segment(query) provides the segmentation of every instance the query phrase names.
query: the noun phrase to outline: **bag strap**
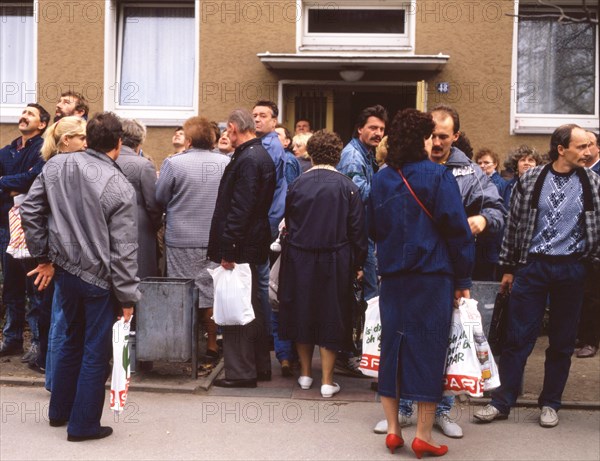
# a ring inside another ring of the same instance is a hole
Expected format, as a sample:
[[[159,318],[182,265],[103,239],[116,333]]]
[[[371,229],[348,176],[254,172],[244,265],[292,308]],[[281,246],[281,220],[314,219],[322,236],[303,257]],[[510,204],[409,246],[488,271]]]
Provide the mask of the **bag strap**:
[[[410,193],[418,204],[432,221],[433,221],[433,217],[431,213],[429,211],[423,204],[417,196],[413,190],[405,177],[402,172],[398,167],[397,171],[400,175],[401,176],[403,181],[408,189]]]

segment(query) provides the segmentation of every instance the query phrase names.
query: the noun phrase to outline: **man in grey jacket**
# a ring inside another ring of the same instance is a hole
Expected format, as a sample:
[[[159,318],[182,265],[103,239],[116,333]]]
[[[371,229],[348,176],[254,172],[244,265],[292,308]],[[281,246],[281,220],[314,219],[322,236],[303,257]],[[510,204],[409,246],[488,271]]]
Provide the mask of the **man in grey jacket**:
[[[112,428],[99,426],[104,402],[104,389],[111,352],[111,333],[117,307],[121,307],[125,322],[130,320],[139,297],[137,273],[137,217],[135,191],[115,162],[120,152],[122,132],[121,120],[113,113],[100,113],[88,122],[86,131],[88,150],[55,156],[44,167],[31,188],[27,198],[21,207],[22,222],[29,250],[33,257],[37,258],[38,266],[27,275],[37,275],[34,284],[42,291],[54,276],[55,280],[54,302],[59,304],[64,313],[67,329],[66,337],[60,349],[54,376],[49,412],[50,425],[55,427],[67,424],[68,441],[80,441],[103,438],[112,434]]]

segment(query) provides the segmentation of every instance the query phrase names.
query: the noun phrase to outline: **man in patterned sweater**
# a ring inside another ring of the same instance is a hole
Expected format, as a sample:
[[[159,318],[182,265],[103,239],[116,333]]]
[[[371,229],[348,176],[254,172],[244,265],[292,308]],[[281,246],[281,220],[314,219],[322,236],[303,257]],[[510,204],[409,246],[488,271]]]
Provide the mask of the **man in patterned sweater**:
[[[500,256],[500,264],[504,274],[500,289],[510,291],[506,345],[499,360],[501,387],[492,393],[492,402],[474,414],[475,418],[483,422],[507,418],[511,407],[515,405],[527,358],[532,351],[539,333],[548,297],[550,302],[549,345],[546,354],[544,383],[538,402],[541,409],[540,422],[541,427],[555,427],[558,423],[558,412],[569,372],[581,309],[587,265],[600,263],[600,177],[584,167],[589,153],[589,142],[586,131],[576,125],[563,125],[555,130],[550,141],[550,164],[533,168],[519,179],[511,197],[510,210]]]

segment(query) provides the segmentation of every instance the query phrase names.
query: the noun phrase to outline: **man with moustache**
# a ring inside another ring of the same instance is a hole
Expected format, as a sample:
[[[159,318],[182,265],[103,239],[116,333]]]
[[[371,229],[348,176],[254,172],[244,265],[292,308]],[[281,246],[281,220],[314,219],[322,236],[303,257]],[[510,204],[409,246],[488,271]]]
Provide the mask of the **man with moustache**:
[[[500,264],[503,274],[500,291],[511,293],[508,307],[507,336],[499,364],[501,386],[492,392],[492,401],[473,415],[481,422],[505,419],[516,402],[527,359],[535,345],[549,299],[549,346],[546,351],[544,384],[537,402],[541,410],[539,425],[548,428],[554,427],[560,422],[557,413],[561,406],[562,395],[568,378],[582,304],[587,265],[600,265],[600,177],[584,166],[589,153],[590,143],[585,130],[573,124],[559,126],[551,136],[549,155],[551,163],[530,169],[519,179],[512,192],[509,213],[500,256]]]
[[[340,161],[336,167],[338,171],[346,175],[358,186],[363,204],[367,203],[371,188],[372,177],[378,169],[374,152],[384,135],[388,117],[386,109],[379,104],[362,110],[357,119],[354,137],[342,150]],[[375,243],[369,238],[368,253],[363,268],[363,280],[365,301],[377,296],[379,293],[376,268]],[[341,372],[359,377],[363,376],[358,368],[360,357],[344,356],[347,354],[339,354],[336,364],[336,369]]]
[[[54,122],[58,121],[62,118],[68,116],[77,116],[87,120],[89,111],[89,107],[87,102],[82,94],[72,91],[67,91],[62,94],[57,104],[54,118]]]
[[[6,252],[10,239],[10,232],[8,212],[14,205],[14,196],[27,193],[36,177],[40,172],[44,164],[40,152],[43,142],[42,136],[50,120],[50,114],[39,104],[29,103],[22,113],[17,126],[21,135],[0,151],[0,247],[2,267],[4,280],[2,297],[6,310],[6,320],[3,331],[3,339],[0,345],[0,356],[19,354],[23,352],[23,332],[26,310],[26,293],[30,300],[27,318],[32,334],[32,348],[22,357],[22,361],[28,362],[37,358],[39,343],[39,307],[42,297],[31,281],[27,279],[25,267],[20,260],[15,259]]]

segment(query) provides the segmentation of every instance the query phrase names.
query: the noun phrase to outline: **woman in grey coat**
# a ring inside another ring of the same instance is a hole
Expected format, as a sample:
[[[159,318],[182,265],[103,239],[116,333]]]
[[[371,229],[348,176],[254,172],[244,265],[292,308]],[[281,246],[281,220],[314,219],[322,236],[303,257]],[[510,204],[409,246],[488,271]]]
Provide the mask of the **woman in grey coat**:
[[[124,130],[121,151],[116,162],[136,191],[138,218],[138,276],[141,280],[146,277],[158,276],[157,247],[156,234],[161,225],[162,211],[156,200],[155,195],[157,175],[155,167],[148,158],[142,157],[139,153],[146,136],[146,129],[138,120],[126,119],[121,122]]]

